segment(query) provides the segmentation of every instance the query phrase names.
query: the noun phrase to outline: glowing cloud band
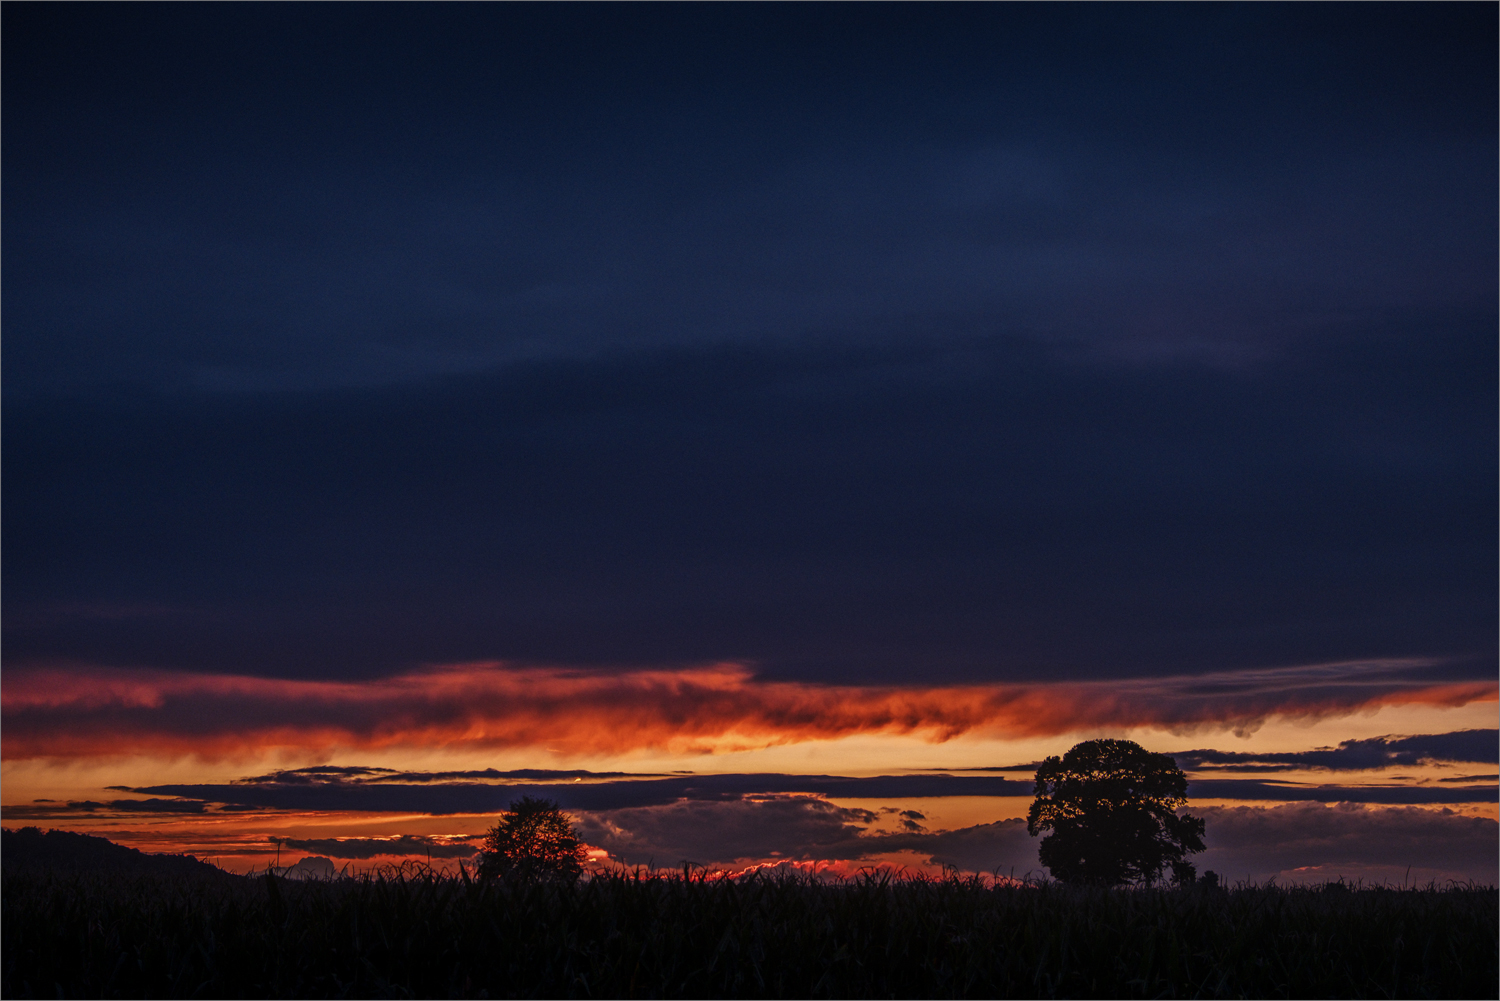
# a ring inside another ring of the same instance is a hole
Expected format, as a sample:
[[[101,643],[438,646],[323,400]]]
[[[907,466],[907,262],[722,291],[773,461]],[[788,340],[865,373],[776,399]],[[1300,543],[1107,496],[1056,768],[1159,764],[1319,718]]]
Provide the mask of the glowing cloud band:
[[[1012,738],[1048,736],[1086,729],[1152,726],[1182,733],[1209,728],[1254,729],[1273,716],[1313,720],[1408,703],[1452,707],[1498,698],[1495,680],[1434,682],[1419,677],[1431,663],[1411,660],[1332,664],[1168,678],[1062,683],[1017,683],[939,687],[841,686],[760,680],[744,665],[723,664],[688,670],[596,671],[480,664],[455,665],[360,682],[310,681],[104,668],[9,669],[3,687],[3,753],[6,759],[83,757],[135,753],[228,757],[279,747],[307,749],[406,747],[496,748],[542,746],[569,753],[606,753],[648,748],[685,752],[738,750],[860,734],[910,734],[935,742],[970,733]]]

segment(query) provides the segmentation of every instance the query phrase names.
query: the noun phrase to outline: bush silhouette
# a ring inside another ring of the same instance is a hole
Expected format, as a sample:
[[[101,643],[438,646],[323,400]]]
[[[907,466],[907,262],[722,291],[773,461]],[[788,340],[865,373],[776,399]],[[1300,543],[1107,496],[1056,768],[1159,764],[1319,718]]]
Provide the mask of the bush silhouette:
[[[511,803],[497,825],[487,832],[483,846],[479,873],[484,878],[544,876],[574,877],[581,874],[587,851],[574,834],[571,824],[556,802],[527,796]]]
[[[1039,858],[1055,878],[1065,882],[1104,885],[1141,882],[1153,883],[1169,870],[1177,883],[1192,883],[1196,872],[1184,856],[1203,850],[1204,821],[1175,812],[1186,804],[1186,777],[1169,755],[1149,752],[1131,741],[1103,739],[1077,744],[1061,758],[1048,756],[1036,773],[1035,798],[1028,815],[1028,833],[1052,832],[1040,844]]]

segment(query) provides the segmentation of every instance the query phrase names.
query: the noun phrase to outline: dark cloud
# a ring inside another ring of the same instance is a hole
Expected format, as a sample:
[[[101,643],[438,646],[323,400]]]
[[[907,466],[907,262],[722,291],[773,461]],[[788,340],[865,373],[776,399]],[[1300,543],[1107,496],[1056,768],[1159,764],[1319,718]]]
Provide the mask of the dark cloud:
[[[906,852],[917,853],[929,865],[950,866],[972,872],[1040,875],[1035,840],[1027,835],[1025,820],[1011,819],[952,831],[926,832],[919,827],[892,833],[870,831],[878,815],[870,811],[849,809],[806,797],[768,797],[731,802],[701,802],[637,808],[587,815],[578,829],[587,842],[610,851],[613,857],[626,863],[671,868],[686,861],[710,866],[776,859],[795,861],[859,861]]]
[[[596,781],[627,778],[636,779],[665,777],[657,773],[602,772],[585,770],[531,769],[498,770],[492,769],[433,772],[395,772],[391,774],[373,777],[368,781],[406,783],[430,782],[519,780],[542,781]]]
[[[311,852],[324,856],[343,859],[366,859],[382,856],[416,856],[436,859],[469,858],[479,850],[477,845],[461,841],[443,840],[411,835],[402,835],[388,839],[369,838],[314,839],[272,838],[272,842],[289,849]]]
[[[141,800],[113,800],[104,802],[89,800],[60,802],[48,799],[38,799],[30,804],[17,804],[4,807],[4,814],[9,819],[20,819],[32,817],[64,817],[70,814],[86,813],[91,814],[97,813],[127,815],[132,814],[175,814],[194,815],[206,813],[211,805],[204,801],[173,796],[173,798],[152,798]]]
[[[1233,779],[1211,779],[1190,781],[1188,791],[1191,797],[1206,799],[1229,799],[1397,804],[1427,804],[1481,802],[1496,802],[1500,797],[1495,785],[1459,786],[1366,785],[1312,785]]]
[[[779,856],[791,859],[848,857],[850,845],[877,816],[871,811],[839,807],[824,800],[806,797],[775,796],[724,802],[684,801],[662,806],[633,808],[588,815],[579,826],[580,836],[590,844],[610,850],[611,855],[629,864],[650,864],[671,869],[685,861],[701,864],[726,863],[739,859],[762,859]]]
[[[1301,867],[1324,867],[1319,874],[1335,879],[1340,867],[1350,872],[1388,867],[1394,870],[1409,866],[1433,874],[1427,878],[1469,879],[1495,886],[1500,843],[1496,820],[1441,810],[1401,807],[1370,808],[1352,804],[1329,806],[1313,803],[1294,803],[1272,808],[1210,807],[1191,811],[1206,819],[1208,851],[1194,859],[1200,871],[1213,870],[1231,879],[1250,878],[1260,880]]]
[[[1037,856],[1038,839],[1028,835],[1025,820],[1014,818],[987,824],[929,834],[895,836],[911,839],[907,849],[928,855],[931,864],[953,867],[964,871],[995,874],[1018,878],[1041,875],[1043,871]]]
[[[588,843],[610,850],[612,856],[629,864],[649,864],[669,868],[688,862],[713,866],[777,858],[793,861],[858,861],[905,852],[923,855],[927,864],[952,866],[967,871],[1039,874],[1035,840],[1027,836],[1025,820],[1012,819],[951,831],[927,832],[907,818],[904,831],[894,833],[870,831],[878,815],[872,811],[843,808],[817,798],[774,796],[727,802],[685,802],[586,815],[578,829]]]
[[[499,813],[523,795],[546,798],[583,815],[614,816],[622,810],[642,810],[608,841],[638,861],[640,844],[681,852],[695,843],[688,832],[671,841],[660,824],[718,815],[701,804],[744,804],[734,816],[764,818],[773,827],[791,817],[824,840],[808,840],[793,852],[786,845],[770,848],[792,858],[841,858],[876,848],[853,848],[832,836],[832,822],[872,822],[873,815],[842,812],[824,799],[901,800],[932,797],[1030,797],[1033,782],[961,774],[855,777],[784,774],[742,774],[614,779],[593,772],[588,782],[525,783],[507,782],[455,782],[437,777],[447,773],[414,773],[404,782],[386,782],[383,768],[349,767],[286,771],[220,785],[163,785],[125,790],[151,798],[128,800],[37,801],[5,807],[6,818],[63,818],[80,813],[121,815],[261,810],[348,810],[352,812],[445,813]],[[1187,786],[1190,798],[1308,803],[1426,804],[1494,803],[1498,795],[1493,776],[1463,776],[1431,785],[1311,785],[1243,779],[1196,780]],[[919,810],[897,810],[903,836],[946,837],[958,853],[963,839],[929,831]],[[886,840],[884,851],[923,851],[928,842]],[[331,854],[324,842],[298,842],[299,848]],[[769,813],[757,813],[761,801],[785,801]],[[752,840],[766,831],[758,827],[743,833]],[[959,864],[951,852],[936,864]]]
[[[918,854],[926,864],[953,867],[972,872],[1041,875],[1035,839],[1027,835],[1025,820],[1011,819],[950,831],[928,832],[909,828],[893,833],[870,830],[878,815],[870,811],[845,809],[815,798],[767,797],[731,802],[701,802],[637,808],[587,815],[579,830],[589,843],[609,850],[612,856],[629,864],[649,864],[669,869],[686,861],[712,866],[777,858],[792,861],[859,861],[906,852]]]
[[[278,783],[283,784],[322,784],[346,781],[357,782],[369,780],[376,781],[385,776],[396,773],[394,769],[360,766],[310,766],[301,768],[277,770],[263,775],[245,777],[235,781],[242,784]]]
[[[1413,765],[1426,762],[1464,762],[1493,763],[1500,759],[1500,731],[1475,729],[1447,733],[1397,737],[1389,736],[1342,741],[1336,748],[1320,748],[1302,752],[1268,753],[1231,752],[1208,750],[1173,752],[1179,767],[1189,770],[1233,769],[1239,771],[1276,771],[1307,768],[1337,770],[1361,770]]]
[[[1474,678],[1495,673],[1494,9],[1485,5],[1147,8],[895,7],[328,8],[32,5],[9,12],[3,44],[6,204],[4,651],[7,664],[69,663],[364,679],[428,664],[480,659],[601,666],[753,661],[770,677],[860,680],[1101,677],[1413,655]]]
[[[1201,370],[1074,367],[1004,339],[891,353],[796,348],[696,352],[512,370],[423,388],[301,396],[23,405],[6,416],[8,663],[75,662],[300,676],[372,677],[419,664],[499,658],[531,663],[677,665],[729,659],[757,662],[769,676],[905,682],[918,661],[933,681],[1171,673],[1389,656],[1443,657],[1446,673],[1493,677],[1494,398],[1491,323],[1415,323],[1344,375],[1336,354],[1248,374]]]
[[[524,769],[499,770],[493,769],[428,772],[401,771],[389,768],[314,766],[294,769],[282,769],[263,775],[235,780],[243,784],[316,784],[382,782],[406,784],[444,782],[464,782],[509,780],[553,781],[658,778],[662,775],[647,773],[597,772],[588,770]]]
[[[793,860],[860,860],[900,852],[914,852],[930,865],[946,865],[970,872],[1041,876],[1045,873],[1036,854],[1040,839],[1027,835],[1025,821],[1017,817],[955,830],[926,833],[871,833],[867,826],[873,818],[808,799],[772,799],[731,803],[701,803],[639,808],[592,816],[583,824],[590,843],[605,847],[625,862],[671,867],[687,860],[709,865],[778,857]],[[1310,878],[1400,878],[1399,867],[1412,867],[1426,879],[1461,879],[1494,885],[1500,839],[1494,819],[1421,808],[1299,803],[1273,807],[1208,807],[1191,811],[1206,820],[1205,852],[1193,858],[1200,872],[1212,870],[1229,880],[1264,880],[1310,869]]]
[[[243,782],[220,785],[162,785],[135,791],[274,809],[457,813],[498,813],[523,795],[552,799],[568,810],[602,811],[675,804],[679,801],[739,801],[747,797],[801,794],[841,798],[911,798],[929,796],[1030,796],[1032,784],[991,777],[920,776],[884,776],[864,778],[779,774],[725,774],[670,778],[547,784],[511,784],[428,782],[406,784],[333,782]]]
[[[1210,355],[1285,335],[1286,326],[1360,306],[1488,300],[1482,269],[1494,252],[1481,204],[1491,204],[1494,52],[1476,42],[1495,22],[1489,10],[1307,16],[1278,10],[1066,14],[1004,9],[864,15],[833,9],[803,12],[524,12],[139,14],[28,13],[16,17],[4,40],[7,111],[7,181],[30,196],[8,209],[9,310],[23,337],[8,343],[7,389],[51,390],[120,379],[231,388],[383,381],[614,344],[742,339],[956,312],[1084,338],[1136,342],[1142,353],[1206,344]]]
[[[514,800],[527,795],[552,799],[567,809],[596,812],[697,802],[736,802],[768,796],[816,796],[834,799],[905,799],[951,796],[1025,797],[1033,794],[1033,782],[978,775],[921,775],[854,777],[772,774],[701,775],[547,783],[493,783],[430,781],[399,783],[351,780],[341,775],[311,782],[300,776],[289,782],[249,780],[220,785],[161,785],[132,790],[142,795],[186,797],[200,809],[207,802],[272,809],[374,811],[432,813],[500,813]],[[1368,803],[1455,803],[1496,801],[1495,785],[1305,785],[1247,780],[1206,780],[1191,782],[1188,795],[1195,798]],[[909,822],[926,819],[916,812],[901,814]],[[138,801],[119,801],[123,809]]]

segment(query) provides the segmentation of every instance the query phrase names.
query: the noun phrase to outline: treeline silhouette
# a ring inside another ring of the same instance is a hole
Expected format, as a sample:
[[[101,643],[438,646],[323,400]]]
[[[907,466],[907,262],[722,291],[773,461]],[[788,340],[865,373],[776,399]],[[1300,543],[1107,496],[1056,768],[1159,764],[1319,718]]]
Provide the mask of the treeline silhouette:
[[[1493,888],[1368,889],[1187,886],[1125,889],[1052,883],[992,886],[979,879],[899,879],[877,872],[839,883],[779,874],[732,879],[619,872],[580,879],[447,877],[419,869],[327,882],[12,869],[7,858],[3,876],[3,996],[8,997],[911,997],[1490,997],[1497,979],[1497,899]]]

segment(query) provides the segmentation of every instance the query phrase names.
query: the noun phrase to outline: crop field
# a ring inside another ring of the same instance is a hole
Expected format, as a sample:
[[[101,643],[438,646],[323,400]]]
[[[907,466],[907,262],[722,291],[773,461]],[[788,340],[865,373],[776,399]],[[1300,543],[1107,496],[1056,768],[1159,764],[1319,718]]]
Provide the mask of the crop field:
[[[988,887],[975,879],[904,880],[875,875],[836,884],[792,877],[712,878],[618,874],[571,882],[475,882],[420,873],[326,882],[23,872],[3,876],[3,995],[11,997],[1493,997],[1497,976],[1497,895],[1492,888],[1280,888],[1087,890],[1055,884]]]

